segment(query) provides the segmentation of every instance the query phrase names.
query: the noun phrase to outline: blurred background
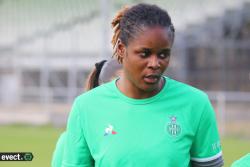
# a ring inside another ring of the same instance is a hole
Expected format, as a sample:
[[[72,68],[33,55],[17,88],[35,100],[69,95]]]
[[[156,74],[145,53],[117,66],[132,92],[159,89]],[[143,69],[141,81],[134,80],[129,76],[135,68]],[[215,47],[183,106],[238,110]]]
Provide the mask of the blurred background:
[[[184,1],[178,0],[129,0],[125,1],[119,0],[50,0],[0,0],[0,141],[0,152],[12,151],[33,152],[34,158],[32,162],[0,162],[0,166],[50,166],[51,157],[58,137],[65,127],[72,102],[77,95],[83,93],[86,77],[97,61],[110,58],[112,54],[111,38],[112,34],[110,23],[116,12],[124,5],[131,5],[141,2],[154,3],[167,10],[172,18],[176,31],[175,42],[171,57],[171,65],[165,74],[172,78],[190,84],[207,92],[213,104],[217,117],[225,161],[225,166],[229,166],[234,161],[250,151],[250,133],[249,129],[250,123],[250,0],[188,0]]]

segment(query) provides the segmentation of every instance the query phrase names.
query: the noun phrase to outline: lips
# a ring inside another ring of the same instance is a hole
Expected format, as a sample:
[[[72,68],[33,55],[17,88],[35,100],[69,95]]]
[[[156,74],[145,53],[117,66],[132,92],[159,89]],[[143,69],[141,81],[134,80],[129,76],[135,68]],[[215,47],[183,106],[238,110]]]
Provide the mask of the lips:
[[[148,84],[154,84],[158,83],[158,82],[160,79],[160,75],[156,74],[149,74],[151,75],[147,75],[144,77],[144,81]]]

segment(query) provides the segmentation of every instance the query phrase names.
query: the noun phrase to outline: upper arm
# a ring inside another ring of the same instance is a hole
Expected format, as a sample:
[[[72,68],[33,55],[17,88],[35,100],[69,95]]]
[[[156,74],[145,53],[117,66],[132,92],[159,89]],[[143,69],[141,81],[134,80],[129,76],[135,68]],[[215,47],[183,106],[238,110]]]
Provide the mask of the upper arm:
[[[63,132],[58,139],[53,155],[51,165],[53,167],[61,167],[62,161],[62,157],[64,152],[64,148],[66,140],[66,132]]]
[[[85,138],[83,131],[83,121],[84,121],[79,113],[79,110],[77,106],[77,103],[75,102],[70,113],[67,125],[67,129],[65,147],[63,159],[63,167],[90,167],[94,166],[94,161],[91,155],[87,144]]]
[[[215,115],[213,108],[211,104],[208,99],[208,101],[204,107],[203,112],[201,116],[197,131],[191,148],[191,163],[193,167],[219,167],[223,166],[223,163],[222,154],[219,136],[216,120]]]

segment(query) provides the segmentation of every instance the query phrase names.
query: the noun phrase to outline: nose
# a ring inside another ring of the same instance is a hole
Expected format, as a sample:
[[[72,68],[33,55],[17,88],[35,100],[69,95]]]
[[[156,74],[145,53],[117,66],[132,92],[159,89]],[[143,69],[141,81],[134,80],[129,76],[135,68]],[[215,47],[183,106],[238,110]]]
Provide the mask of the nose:
[[[157,69],[160,68],[160,61],[157,55],[151,55],[151,56],[148,63],[148,67],[153,69]]]

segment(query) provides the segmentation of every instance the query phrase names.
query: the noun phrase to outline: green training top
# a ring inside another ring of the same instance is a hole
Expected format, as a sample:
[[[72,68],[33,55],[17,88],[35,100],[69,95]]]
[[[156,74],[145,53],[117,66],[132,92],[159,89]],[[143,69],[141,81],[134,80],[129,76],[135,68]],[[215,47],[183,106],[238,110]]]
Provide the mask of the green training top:
[[[62,165],[62,161],[64,150],[65,143],[66,137],[66,132],[63,132],[58,139],[55,149],[53,154],[51,163],[51,167],[61,167]]]
[[[195,88],[169,78],[164,77],[166,82],[163,88],[159,93],[152,97],[144,99],[136,99],[130,98],[121,93],[116,86],[116,80],[102,85],[77,97],[74,103],[68,120],[64,154],[62,163],[64,167],[87,167],[91,166],[102,167],[174,167],[206,166],[217,167],[222,166],[223,163],[219,137],[215,118],[215,114],[206,94]]]
[[[242,157],[238,160],[234,162],[233,163],[231,166],[232,167],[250,167],[250,153],[246,154],[246,155]]]

